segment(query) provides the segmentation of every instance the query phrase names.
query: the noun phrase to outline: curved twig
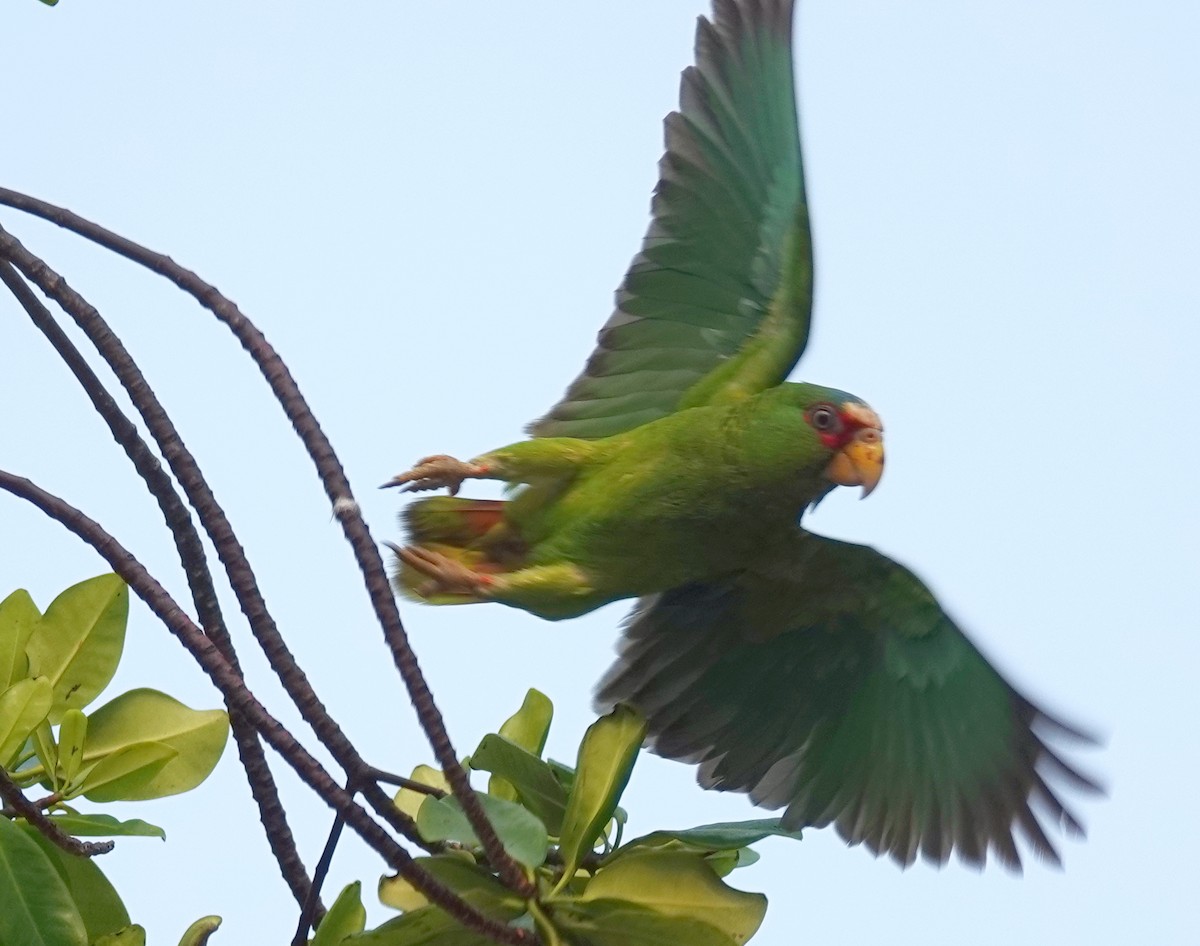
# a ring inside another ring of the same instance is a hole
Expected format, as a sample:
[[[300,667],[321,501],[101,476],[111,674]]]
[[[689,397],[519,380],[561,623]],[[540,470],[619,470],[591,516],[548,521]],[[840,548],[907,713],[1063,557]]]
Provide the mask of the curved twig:
[[[15,814],[23,818],[36,828],[41,834],[61,849],[76,856],[89,857],[109,853],[115,846],[114,841],[94,842],[85,842],[68,835],[45,814],[38,805],[26,798],[20,788],[8,775],[4,769],[0,767],[0,795]]]

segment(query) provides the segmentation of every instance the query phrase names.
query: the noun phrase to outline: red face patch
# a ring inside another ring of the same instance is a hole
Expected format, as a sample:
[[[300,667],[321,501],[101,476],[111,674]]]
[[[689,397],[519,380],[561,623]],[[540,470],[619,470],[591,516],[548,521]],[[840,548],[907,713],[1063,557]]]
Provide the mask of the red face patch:
[[[823,445],[832,450],[840,450],[850,442],[860,430],[868,427],[881,430],[882,426],[877,415],[865,405],[858,402],[848,402],[840,407],[828,402],[822,402],[809,409],[806,413],[806,419],[817,433]]]

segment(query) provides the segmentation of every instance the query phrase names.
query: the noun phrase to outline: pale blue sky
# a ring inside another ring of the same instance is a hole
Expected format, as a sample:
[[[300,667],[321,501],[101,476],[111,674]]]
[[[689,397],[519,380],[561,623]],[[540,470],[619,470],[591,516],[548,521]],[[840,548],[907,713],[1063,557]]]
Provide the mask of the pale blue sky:
[[[762,845],[763,861],[733,879],[772,898],[759,943],[1195,943],[1198,642],[1195,468],[1200,132],[1200,7],[1186,2],[926,2],[807,0],[798,15],[800,98],[820,279],[814,340],[797,375],[861,394],[888,424],[889,473],[868,503],[837,495],[811,521],[818,531],[874,543],[922,573],[986,652],[1038,701],[1108,736],[1106,748],[1074,756],[1112,785],[1107,801],[1080,800],[1090,840],[1064,843],[1065,872],[1030,863],[1024,877],[917,866],[905,873],[823,832]],[[514,440],[577,372],[645,226],[662,132],[705,0],[542,3],[125,2],[5,0],[0,15],[0,56],[6,79],[0,183],[58,202],[176,258],[228,292],[281,350],[338,449],[377,537],[393,537],[398,498],[372,487],[429,451],[469,455]],[[13,212],[0,219],[101,308],[138,356],[241,533],[282,629],[336,716],[376,764],[398,770],[428,760],[319,484],[264,386],[223,328],[160,280]],[[227,917],[217,943],[284,942],[295,922],[232,755],[198,793],[118,811],[165,825],[169,842],[127,840],[104,863],[158,946],[205,912]],[[512,711],[528,684],[548,692],[559,709],[550,752],[569,759],[589,718],[590,687],[608,663],[623,605],[557,626],[500,607],[405,609],[403,615],[461,753]],[[8,299],[0,300],[0,466],[31,476],[104,522],[177,592],[184,586],[156,510],[64,371]],[[0,498],[0,594],[24,585],[43,606],[57,589],[102,570],[98,557],[12,499]],[[699,791],[688,767],[645,756],[625,798],[634,832],[759,815],[742,798]],[[219,701],[177,645],[138,607],[117,688],[157,684],[198,706]],[[328,814],[284,775],[304,853],[316,857]],[[329,888],[379,874],[372,857],[350,842],[340,851]],[[273,708],[282,705],[259,660],[248,659],[253,686]]]

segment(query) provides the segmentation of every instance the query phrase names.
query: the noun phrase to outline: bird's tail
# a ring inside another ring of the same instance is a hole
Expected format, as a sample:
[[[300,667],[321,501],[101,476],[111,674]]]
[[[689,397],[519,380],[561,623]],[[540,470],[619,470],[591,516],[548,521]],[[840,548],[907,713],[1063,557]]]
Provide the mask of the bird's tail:
[[[402,514],[409,544],[426,547],[432,544],[463,548],[474,546],[503,523],[505,502],[498,500],[481,500],[444,496],[436,496],[419,500],[409,505]]]
[[[408,544],[442,554],[482,574],[498,574],[508,571],[515,566],[524,550],[508,536],[510,530],[504,519],[505,501],[436,496],[416,501],[405,509],[402,518]],[[460,604],[479,601],[472,595],[443,593],[427,594],[422,590],[429,585],[428,578],[407,565],[400,564],[394,576],[394,585],[403,597],[429,604]]]

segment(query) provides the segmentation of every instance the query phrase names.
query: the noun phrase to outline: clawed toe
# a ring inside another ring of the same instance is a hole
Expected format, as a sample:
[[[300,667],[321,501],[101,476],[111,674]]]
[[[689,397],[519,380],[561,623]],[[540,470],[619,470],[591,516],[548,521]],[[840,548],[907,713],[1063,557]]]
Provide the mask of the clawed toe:
[[[460,562],[441,553],[417,546],[400,547],[391,543],[387,543],[402,563],[428,580],[415,590],[422,598],[442,594],[469,595],[475,597],[485,597],[494,582],[492,577],[475,571]]]
[[[461,461],[447,455],[434,455],[422,459],[409,471],[399,474],[383,484],[380,488],[401,487],[403,491],[415,492],[438,489],[444,487],[448,489],[450,495],[456,495],[465,479],[481,475],[484,471],[482,467]]]

